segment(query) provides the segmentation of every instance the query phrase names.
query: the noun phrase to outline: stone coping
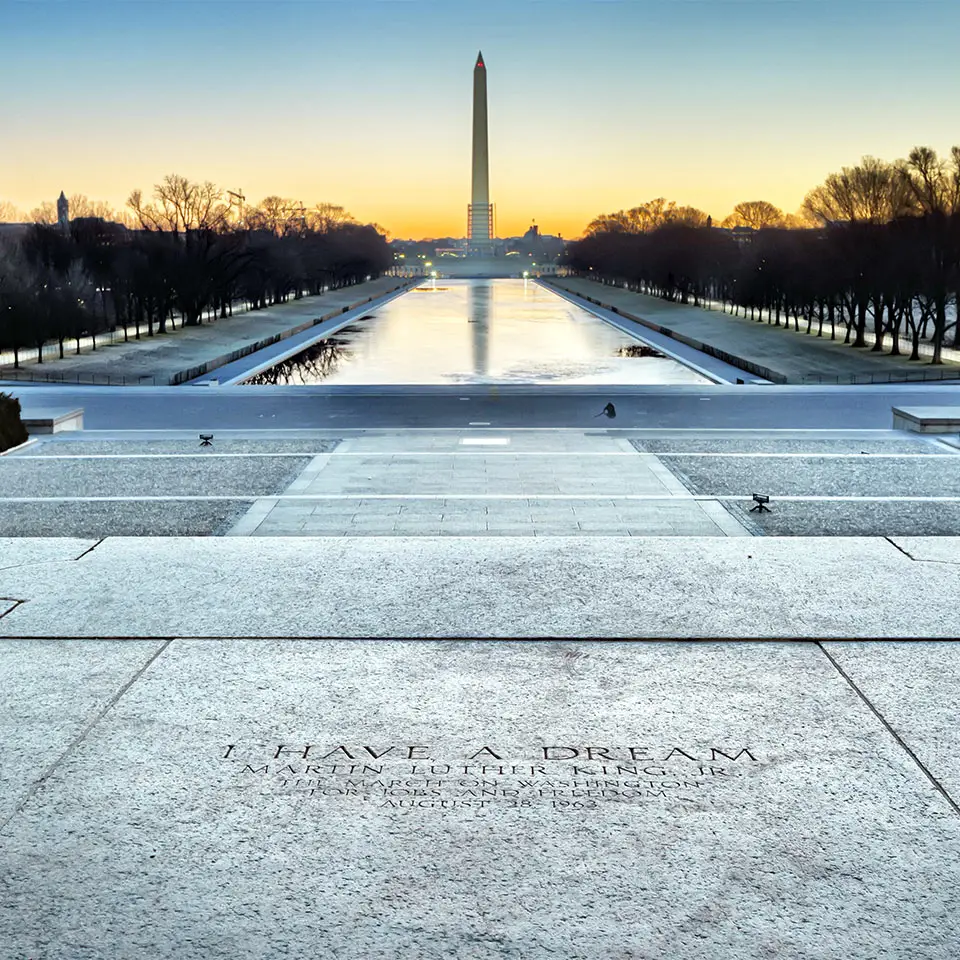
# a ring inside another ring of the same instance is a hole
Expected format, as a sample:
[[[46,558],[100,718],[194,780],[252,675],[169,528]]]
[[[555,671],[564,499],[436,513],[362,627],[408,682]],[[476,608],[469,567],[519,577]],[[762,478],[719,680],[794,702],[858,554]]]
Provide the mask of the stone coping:
[[[960,406],[918,406],[914,407],[892,407],[894,429],[900,429],[923,433],[955,433],[960,432]]]
[[[40,408],[28,406],[21,414],[22,421],[29,434],[48,434],[66,431],[75,431],[83,429],[83,408],[78,408],[66,410],[62,408]]]

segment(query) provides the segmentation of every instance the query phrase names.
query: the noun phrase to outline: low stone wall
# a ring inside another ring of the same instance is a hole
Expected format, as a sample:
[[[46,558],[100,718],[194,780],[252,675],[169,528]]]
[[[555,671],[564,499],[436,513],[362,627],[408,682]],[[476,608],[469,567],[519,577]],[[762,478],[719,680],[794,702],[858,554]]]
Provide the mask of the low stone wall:
[[[936,434],[953,434],[960,433],[960,407],[927,406],[929,407],[892,407],[894,429],[905,430],[914,432]]]
[[[311,327],[323,323],[372,301],[389,295],[400,289],[422,284],[422,278],[403,281],[375,296],[366,297],[348,305],[280,332],[269,335],[225,353],[203,363],[179,371],[171,376],[169,381],[170,385],[179,385],[297,334]]]

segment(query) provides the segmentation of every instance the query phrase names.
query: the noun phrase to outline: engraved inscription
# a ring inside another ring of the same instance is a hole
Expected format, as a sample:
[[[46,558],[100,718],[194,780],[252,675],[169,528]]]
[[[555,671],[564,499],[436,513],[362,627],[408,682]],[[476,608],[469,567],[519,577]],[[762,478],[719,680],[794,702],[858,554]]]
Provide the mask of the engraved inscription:
[[[604,803],[637,803],[663,801],[697,804],[715,784],[733,780],[761,763],[756,750],[747,746],[722,745],[610,746],[548,743],[521,748],[492,744],[430,746],[426,744],[281,743],[273,744],[225,744],[220,749],[220,760],[227,764],[232,785],[270,795],[294,795],[316,799],[339,798],[385,808],[441,808],[504,806],[519,808],[545,806],[562,811],[585,811]]]

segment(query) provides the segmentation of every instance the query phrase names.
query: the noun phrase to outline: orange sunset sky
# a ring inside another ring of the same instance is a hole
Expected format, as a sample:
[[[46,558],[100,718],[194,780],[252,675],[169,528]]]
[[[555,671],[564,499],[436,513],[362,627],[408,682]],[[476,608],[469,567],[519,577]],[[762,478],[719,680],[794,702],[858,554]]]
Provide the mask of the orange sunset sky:
[[[0,3],[0,80],[6,93],[0,106],[0,197],[26,212],[63,190],[122,206],[134,187],[146,191],[172,171],[244,192],[250,203],[270,194],[342,204],[362,221],[376,221],[397,238],[463,236],[470,185],[471,83],[478,48],[488,66],[491,184],[500,236],[522,233],[535,218],[544,232],[576,237],[593,216],[660,196],[699,207],[721,220],[741,200],[766,199],[791,212],[827,174],[868,154],[896,160],[918,143],[944,151],[960,139],[955,38],[960,35],[960,5],[934,2],[655,2],[471,2],[180,3],[190,18],[171,17],[169,4],[97,2],[80,4]],[[44,70],[35,69],[39,49],[44,50]]]

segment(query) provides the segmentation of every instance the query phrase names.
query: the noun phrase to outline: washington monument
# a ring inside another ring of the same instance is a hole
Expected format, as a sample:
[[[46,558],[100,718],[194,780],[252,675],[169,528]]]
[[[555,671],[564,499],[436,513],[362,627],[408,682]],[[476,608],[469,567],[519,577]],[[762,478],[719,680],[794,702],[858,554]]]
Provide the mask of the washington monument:
[[[492,241],[494,237],[493,208],[489,196],[489,177],[486,68],[480,51],[474,68],[473,101],[472,199],[468,207],[468,238],[471,251],[480,254],[492,253]]]

